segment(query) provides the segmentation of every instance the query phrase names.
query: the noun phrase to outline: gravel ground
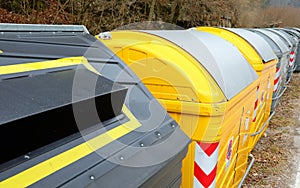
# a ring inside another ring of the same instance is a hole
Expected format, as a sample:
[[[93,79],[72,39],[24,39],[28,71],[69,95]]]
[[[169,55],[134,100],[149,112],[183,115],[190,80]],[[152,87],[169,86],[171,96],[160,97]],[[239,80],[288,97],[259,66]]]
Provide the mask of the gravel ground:
[[[295,73],[291,82],[288,86],[286,93],[283,96],[280,103],[277,107],[275,116],[273,117],[265,134],[257,144],[252,152],[256,160],[252,168],[243,185],[244,188],[251,187],[276,187],[281,188],[296,187],[296,179],[300,156],[300,117],[300,73]],[[299,180],[300,175],[299,173],[298,178]]]

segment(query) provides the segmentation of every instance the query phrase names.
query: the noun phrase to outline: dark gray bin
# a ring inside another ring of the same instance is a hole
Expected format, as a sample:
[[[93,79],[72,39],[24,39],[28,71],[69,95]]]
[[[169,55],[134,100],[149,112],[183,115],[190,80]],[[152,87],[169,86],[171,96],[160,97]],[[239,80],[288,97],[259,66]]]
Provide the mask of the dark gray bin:
[[[0,117],[0,126],[4,141],[1,143],[10,146],[10,142],[5,142],[5,138],[15,139],[19,145],[15,153],[13,147],[6,151],[12,153],[2,160],[0,166],[0,181],[4,187],[121,187],[179,187],[181,178],[181,163],[187,152],[187,148],[190,140],[181,130],[178,125],[168,114],[130,69],[95,37],[76,28],[74,32],[70,29],[61,31],[55,27],[43,27],[42,31],[38,31],[38,27],[33,26],[34,30],[30,31],[30,26],[23,25],[21,30],[17,24],[14,32],[13,25],[9,25],[9,29],[4,29],[0,35],[0,44],[2,65],[14,65],[41,62],[69,57],[83,57],[87,59],[92,67],[100,72],[102,76],[89,71],[81,64],[29,71],[18,71],[14,73],[0,75],[1,101],[1,111],[6,113]],[[103,140],[101,136],[111,131],[117,130],[120,126],[124,133],[100,147],[73,161],[62,162],[62,166],[55,170],[57,163],[53,163],[54,170],[46,169],[36,172],[33,167],[37,167],[50,161],[56,161],[56,157],[72,151],[86,143],[86,139],[97,139]],[[79,120],[82,125],[77,125],[78,121],[74,115],[74,105],[83,118]],[[24,173],[30,174],[19,183],[11,186]],[[89,118],[94,111],[98,114],[99,119]],[[125,123],[132,122],[136,127],[132,129]],[[20,131],[18,139],[14,137],[15,131]],[[36,136],[26,140],[29,133]],[[17,127],[26,126],[23,132]],[[27,144],[25,150],[21,150],[23,144]],[[76,80],[78,75],[85,79]],[[75,85],[77,93],[73,94]],[[31,145],[39,142],[41,145]],[[94,95],[90,95],[90,89]],[[97,108],[93,109],[93,103]],[[5,26],[0,25],[0,29]]]

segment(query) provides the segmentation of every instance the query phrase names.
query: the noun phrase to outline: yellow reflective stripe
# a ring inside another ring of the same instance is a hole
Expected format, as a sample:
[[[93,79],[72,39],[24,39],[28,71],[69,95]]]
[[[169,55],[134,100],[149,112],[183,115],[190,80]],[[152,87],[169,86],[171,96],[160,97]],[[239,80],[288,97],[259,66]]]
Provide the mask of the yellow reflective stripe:
[[[0,75],[10,74],[24,72],[42,70],[46,69],[62,67],[76,65],[82,64],[90,71],[99,75],[101,75],[93,66],[89,64],[88,60],[83,56],[79,56],[77,57],[73,57],[63,58],[55,60],[52,60],[40,62],[27,63],[21,64],[12,65],[0,66]],[[2,53],[1,49],[0,51],[0,55]]]
[[[82,56],[79,56],[77,57],[61,58],[61,59],[46,61],[40,62],[36,62],[20,64],[10,65],[0,66],[0,75],[10,74],[24,72],[40,70],[54,68],[69,66],[81,64],[87,64],[87,62],[88,62],[86,58]]]
[[[83,61],[83,65],[90,71],[96,74],[101,75],[101,73],[96,70],[88,61],[84,62]]]
[[[117,139],[131,132],[137,128],[141,126],[141,125],[138,121],[125,105],[124,105],[122,110],[125,115],[129,118],[129,121],[92,139],[73,148],[55,156],[34,166],[15,175],[1,182],[0,183],[0,188],[8,188],[27,187],[40,180],[61,169],[99,149]]]
[[[2,49],[1,51],[0,49],[0,54],[3,53]]]

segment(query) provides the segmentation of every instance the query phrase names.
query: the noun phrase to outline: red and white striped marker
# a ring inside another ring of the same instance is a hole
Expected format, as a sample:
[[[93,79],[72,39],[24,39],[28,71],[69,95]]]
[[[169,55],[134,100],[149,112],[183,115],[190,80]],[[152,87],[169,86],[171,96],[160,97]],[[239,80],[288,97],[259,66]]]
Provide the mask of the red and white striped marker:
[[[276,72],[274,80],[274,90],[272,91],[277,92],[278,90],[279,82],[281,77],[280,74],[280,67],[278,67],[277,69],[276,67]]]
[[[256,121],[258,108],[259,96],[258,97],[259,93],[259,86],[257,86],[256,95],[256,100],[254,106],[254,111],[253,115],[252,122],[255,122]]]
[[[294,66],[295,58],[295,53],[293,50],[290,54],[289,67],[293,67]]]
[[[213,143],[196,142],[195,150],[194,169],[194,188],[215,188],[216,186],[216,175],[217,171],[218,157],[220,146],[219,142]]]

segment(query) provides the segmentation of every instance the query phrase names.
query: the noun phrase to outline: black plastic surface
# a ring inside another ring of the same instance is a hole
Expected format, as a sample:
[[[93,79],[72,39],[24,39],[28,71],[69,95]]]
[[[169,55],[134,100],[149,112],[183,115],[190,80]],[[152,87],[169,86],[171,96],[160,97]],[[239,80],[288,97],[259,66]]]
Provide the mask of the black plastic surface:
[[[29,33],[11,33],[0,34],[0,48],[3,52],[0,56],[0,66],[53,60],[66,57],[84,56],[93,67],[105,77],[113,81],[114,87],[111,95],[105,88],[100,90],[99,103],[99,108],[104,107],[107,114],[103,113],[102,121],[109,119],[103,128],[91,133],[96,136],[105,132],[128,121],[126,118],[116,122],[112,121],[107,104],[102,102],[113,96],[117,100],[111,100],[116,109],[113,115],[118,115],[123,104],[124,87],[119,88],[118,83],[126,87],[127,91],[126,97],[124,102],[130,111],[141,125],[140,127],[123,136],[117,140],[99,149],[100,152],[106,153],[108,158],[117,157],[123,155],[134,161],[143,158],[151,158],[163,153],[168,157],[168,152],[175,154],[174,158],[170,156],[169,160],[155,165],[150,164],[141,169],[131,168],[114,163],[100,156],[94,152],[67,166],[33,183],[28,187],[84,187],[92,184],[90,177],[91,174],[95,176],[95,186],[106,187],[113,185],[120,187],[131,187],[141,186],[147,182],[163,182],[160,176],[154,175],[159,172],[166,172],[170,170],[166,165],[176,166],[175,170],[163,185],[178,183],[178,178],[181,173],[178,167],[186,153],[189,140],[183,132],[178,128],[178,124],[172,119],[131,70],[117,57],[96,38],[88,34],[56,33],[39,32]],[[34,157],[24,161],[0,173],[1,180],[8,178],[60,153],[75,147],[84,141],[79,135],[73,137],[72,127],[74,128],[74,117],[70,116],[72,101],[67,100],[70,95],[70,82],[74,81],[71,74],[79,66],[68,66],[59,68],[18,73],[6,75],[0,75],[0,88],[5,90],[3,100],[7,100],[8,105],[0,107],[3,112],[0,121],[3,126],[9,122],[35,118],[41,126],[53,127],[50,132],[56,127],[62,130],[61,124],[68,127],[64,135],[55,134],[59,147],[49,147],[48,142],[44,142],[43,153],[38,153]],[[89,80],[93,81],[95,76],[88,77],[86,82],[80,83],[77,95],[90,96],[84,92],[91,87]],[[144,148],[153,147],[160,142],[163,147],[158,147],[155,153],[140,147],[140,143],[144,143]],[[19,140],[27,138],[29,130],[23,134],[19,133]],[[93,126],[94,122],[89,119],[88,108],[86,114],[88,125]],[[15,98],[13,102],[6,97],[10,94]],[[31,147],[32,152],[28,155],[38,152],[33,149],[41,146]],[[173,135],[173,142],[163,142],[167,140]],[[6,147],[12,150],[14,146],[8,143]],[[33,97],[39,103],[35,103],[29,100]],[[131,184],[125,184],[125,180],[132,180]],[[28,126],[21,122],[18,126]],[[133,152],[131,147],[139,149]],[[161,137],[156,137],[159,130]],[[16,138],[9,134],[10,139]],[[112,177],[119,178],[117,182]],[[92,101],[85,101],[86,105]],[[17,157],[17,154],[8,158]],[[24,116],[25,110],[28,116]],[[42,88],[37,89],[37,85]],[[32,139],[27,141],[32,143]]]
[[[0,164],[6,162],[19,156],[24,155],[34,150],[83,130],[100,122],[95,118],[89,118],[95,104],[98,117],[102,122],[115,117],[120,114],[125,98],[127,89],[110,81],[104,77],[100,77],[86,70],[81,70],[77,70],[76,74],[84,74],[91,77],[97,76],[97,82],[95,87],[94,96],[87,97],[87,90],[82,84],[81,89],[77,88],[80,92],[72,93],[72,89],[75,72],[74,70],[52,73],[30,77],[18,78],[0,82],[0,87],[2,91],[0,94],[0,147],[3,152],[0,157]],[[81,121],[81,125],[78,126],[73,113],[73,109],[74,105],[80,109],[82,117],[87,117]],[[72,94],[77,96],[80,101],[73,101]]]

